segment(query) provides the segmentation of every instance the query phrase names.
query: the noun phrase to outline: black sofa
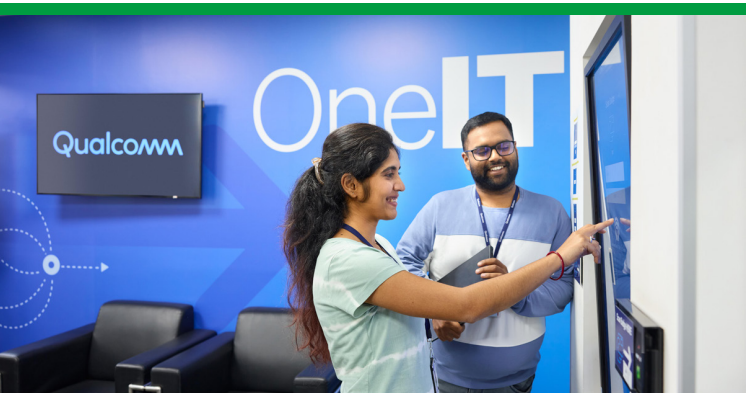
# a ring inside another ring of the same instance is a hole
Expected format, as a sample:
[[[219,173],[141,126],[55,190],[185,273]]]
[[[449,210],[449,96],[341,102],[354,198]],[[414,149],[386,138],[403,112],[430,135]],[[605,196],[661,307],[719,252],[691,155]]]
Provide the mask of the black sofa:
[[[40,341],[0,353],[0,392],[128,392],[130,384],[141,385],[149,383],[151,367],[203,341],[215,336],[215,332],[208,330],[193,330],[194,316],[192,305],[135,301],[113,301],[104,304],[101,308],[96,322]]]
[[[155,366],[151,373],[151,391],[172,392],[334,392],[340,385],[331,364],[317,367],[311,363],[307,352],[297,352],[294,330],[291,326],[292,318],[289,309],[250,307],[242,311],[239,315],[235,332],[223,333],[169,359]]]

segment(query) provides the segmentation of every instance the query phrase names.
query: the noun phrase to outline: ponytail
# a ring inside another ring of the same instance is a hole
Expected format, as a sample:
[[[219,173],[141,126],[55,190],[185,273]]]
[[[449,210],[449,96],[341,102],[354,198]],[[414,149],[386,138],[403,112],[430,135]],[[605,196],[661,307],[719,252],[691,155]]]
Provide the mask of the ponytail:
[[[289,282],[288,300],[292,310],[297,339],[302,339],[299,349],[309,348],[309,355],[314,363],[323,363],[331,361],[325,337],[317,316],[312,296],[312,288],[316,259],[325,241],[334,235],[337,230],[342,226],[343,220],[341,205],[331,203],[323,197],[322,184],[316,179],[314,167],[306,170],[297,181],[287,205],[287,212],[284,236],[284,254],[291,267]]]

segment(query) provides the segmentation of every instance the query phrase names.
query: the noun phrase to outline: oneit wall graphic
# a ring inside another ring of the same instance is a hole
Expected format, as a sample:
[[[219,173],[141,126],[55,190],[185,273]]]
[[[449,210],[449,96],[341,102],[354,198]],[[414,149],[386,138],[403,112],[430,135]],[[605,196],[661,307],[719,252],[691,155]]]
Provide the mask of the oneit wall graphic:
[[[37,162],[38,174],[37,193],[44,194],[139,196],[160,196],[178,198],[201,198],[201,160],[202,94],[59,94],[55,95],[41,94],[37,96]]]

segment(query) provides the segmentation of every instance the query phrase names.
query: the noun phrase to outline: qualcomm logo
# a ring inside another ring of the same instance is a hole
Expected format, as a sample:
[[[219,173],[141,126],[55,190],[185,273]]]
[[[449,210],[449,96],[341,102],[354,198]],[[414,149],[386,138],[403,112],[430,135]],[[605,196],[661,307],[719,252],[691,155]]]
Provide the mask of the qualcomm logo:
[[[142,155],[145,151],[148,155],[152,155],[154,151],[160,156],[166,151],[170,157],[176,151],[180,157],[184,155],[178,139],[174,139],[171,143],[165,138],[160,144],[157,139],[153,139],[150,144],[147,139],[142,139],[139,144],[137,140],[130,138],[124,140],[120,138],[111,139],[111,134],[107,130],[105,138],[84,139],[82,147],[78,138],[74,138],[68,131],[63,130],[56,133],[53,139],[53,146],[56,152],[65,155],[69,158],[73,150],[79,155],[91,154],[96,155],[108,155],[112,153],[116,155]],[[67,138],[67,143],[60,141],[60,137]],[[121,150],[117,147],[121,143]]]

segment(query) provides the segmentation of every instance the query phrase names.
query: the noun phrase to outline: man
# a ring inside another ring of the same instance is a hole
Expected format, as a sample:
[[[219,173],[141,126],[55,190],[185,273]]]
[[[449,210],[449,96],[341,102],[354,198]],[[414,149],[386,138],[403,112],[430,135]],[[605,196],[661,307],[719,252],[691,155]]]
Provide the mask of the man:
[[[571,233],[571,220],[559,201],[518,187],[514,182],[519,166],[517,152],[510,121],[500,113],[486,112],[470,119],[462,129],[463,159],[467,170],[471,172],[475,185],[436,194],[418,214],[403,236],[397,248],[397,253],[411,273],[438,280],[486,247],[488,242],[499,255],[479,262],[476,271],[484,278],[494,277],[520,268],[559,248]],[[572,262],[568,264],[559,281],[549,280],[511,308],[472,324],[432,320],[432,326],[440,340],[432,343],[440,392],[530,392],[540,357],[539,350],[545,334],[545,316],[561,312],[571,299],[573,288]],[[560,269],[553,278],[561,276]],[[503,232],[503,241],[497,243]]]

